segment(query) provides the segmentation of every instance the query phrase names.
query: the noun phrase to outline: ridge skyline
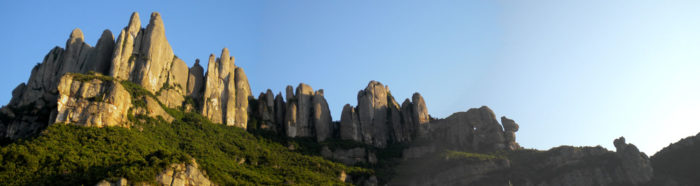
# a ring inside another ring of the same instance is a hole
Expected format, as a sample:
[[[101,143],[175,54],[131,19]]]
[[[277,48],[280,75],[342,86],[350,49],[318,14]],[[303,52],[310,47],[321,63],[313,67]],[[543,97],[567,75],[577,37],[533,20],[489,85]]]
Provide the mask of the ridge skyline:
[[[483,105],[487,105],[499,111],[499,113],[515,119],[523,126],[523,130],[519,134],[519,140],[522,145],[526,147],[537,147],[527,141],[528,135],[533,133],[527,133],[528,130],[533,131],[544,132],[538,129],[529,127],[531,123],[522,117],[530,118],[535,117],[546,117],[547,114],[541,113],[541,116],[527,116],[527,114],[521,114],[525,111],[509,111],[509,109],[499,108],[499,104],[477,103],[471,102],[475,105],[459,105],[460,109],[453,109],[447,113],[443,112],[448,109],[434,105],[445,105],[445,103],[439,101],[445,98],[440,99],[435,97],[442,97],[433,91],[446,92],[450,91],[448,88],[426,91],[425,88],[414,88],[417,90],[407,91],[399,91],[409,89],[405,84],[409,84],[410,81],[405,82],[397,79],[390,79],[386,80],[381,78],[364,77],[365,79],[376,80],[388,85],[397,99],[399,101],[409,97],[414,92],[420,92],[425,98],[431,114],[436,117],[443,118],[447,117],[452,112]],[[286,84],[295,86],[302,82],[310,85],[315,89],[324,89],[328,100],[334,122],[340,120],[340,110],[342,110],[342,106],[348,103],[352,105],[358,104],[353,100],[355,96],[346,96],[349,95],[354,95],[370,80],[353,80],[354,84],[361,84],[360,86],[342,85],[348,87],[342,89],[352,89],[353,91],[348,92],[323,86],[313,82],[313,77],[309,81],[305,81],[301,78],[294,80],[287,80],[292,78],[277,78],[279,81],[283,79],[287,81],[279,84]],[[254,96],[267,89],[272,89],[274,93],[283,92],[284,86],[274,87],[262,87],[258,81],[269,81],[267,80],[259,80],[255,77],[265,76],[255,72],[257,68],[265,68],[260,66],[268,66],[254,61],[255,57],[249,56],[250,61],[246,60],[245,50],[241,50],[237,51],[231,48],[239,48],[239,46],[228,47],[231,49],[231,54],[237,58],[237,62],[248,71],[249,78],[252,90]],[[166,32],[176,54],[180,55],[186,50],[179,46],[175,38],[172,34],[173,30],[169,25],[176,21],[168,18],[169,13],[164,16]],[[644,147],[645,143],[627,135],[620,131],[608,131],[614,133],[618,136],[626,136],[628,140],[640,146],[641,149],[651,155],[654,152],[650,152]],[[101,33],[101,31],[95,33],[91,31],[84,30],[86,42],[93,46],[95,45],[96,41],[99,37],[94,37],[95,34]],[[558,138],[557,144],[588,145],[599,145],[588,143],[584,144],[578,143],[569,143],[565,138]],[[35,62],[40,61],[41,57],[37,57],[33,59],[17,62],[34,64]],[[194,59],[187,59],[193,56],[188,57],[181,55],[189,67],[194,63]],[[599,144],[611,150],[609,140],[604,140]],[[677,139],[667,141],[663,145],[655,149],[658,150],[665,145],[686,136],[676,136]],[[420,87],[431,87],[424,84],[431,84],[423,82],[414,84]],[[35,43],[35,45],[59,45],[63,42],[46,44],[42,43]],[[63,35],[60,39],[65,39],[65,33],[69,33],[69,31],[56,30]],[[208,53],[196,55],[201,59],[205,59]],[[121,22],[110,24],[125,25],[123,18]],[[22,83],[29,78],[18,78]],[[3,104],[8,102],[9,98],[5,100],[3,96]],[[43,50],[44,55],[50,47],[48,47]],[[340,102],[337,100],[346,100],[348,99],[352,101]],[[25,74],[30,68],[22,70]],[[109,29],[116,34],[116,29]],[[224,47],[218,47],[219,49],[209,51],[217,51]],[[206,68],[206,64],[202,62],[202,66]],[[143,17],[141,22],[146,23],[143,19],[148,19]],[[296,83],[287,83],[291,81],[296,81]],[[401,85],[395,88],[394,84]],[[341,99],[337,99],[337,97],[345,97]],[[5,95],[10,93],[6,90]],[[441,86],[445,88],[451,86]],[[466,98],[468,99],[478,99],[476,98]],[[456,98],[460,100],[465,98]],[[691,109],[689,113],[694,112]],[[12,82],[16,85],[18,83]]]

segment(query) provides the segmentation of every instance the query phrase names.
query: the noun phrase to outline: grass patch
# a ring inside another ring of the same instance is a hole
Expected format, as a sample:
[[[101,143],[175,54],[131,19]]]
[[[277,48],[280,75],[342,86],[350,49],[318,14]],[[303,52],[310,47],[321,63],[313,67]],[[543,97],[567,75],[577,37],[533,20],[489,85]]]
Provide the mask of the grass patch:
[[[475,153],[469,152],[455,151],[451,150],[447,150],[444,154],[443,157],[447,160],[467,160],[482,161],[495,160],[499,160],[506,159],[506,157],[502,155],[490,154]]]

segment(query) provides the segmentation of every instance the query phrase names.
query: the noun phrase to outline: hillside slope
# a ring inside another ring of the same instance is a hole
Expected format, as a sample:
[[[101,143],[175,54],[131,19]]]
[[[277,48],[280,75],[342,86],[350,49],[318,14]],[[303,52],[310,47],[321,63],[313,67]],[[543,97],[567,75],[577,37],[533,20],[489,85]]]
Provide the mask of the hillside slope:
[[[263,137],[253,135],[239,128],[213,124],[200,115],[193,113],[186,113],[170,124],[164,121],[146,117],[135,118],[136,124],[130,129],[119,127],[106,127],[100,128],[58,124],[52,125],[35,138],[15,142],[0,149],[0,179],[3,185],[67,185],[94,184],[105,178],[112,179],[123,177],[131,181],[142,182],[154,182],[157,175],[170,164],[186,162],[190,158],[194,158],[212,182],[222,185],[239,185],[243,184],[266,185],[276,185],[289,183],[298,184],[316,184],[329,185],[344,184],[339,175],[344,174],[359,177],[371,174],[370,170],[334,163],[317,156],[312,156],[293,151],[279,143]]]

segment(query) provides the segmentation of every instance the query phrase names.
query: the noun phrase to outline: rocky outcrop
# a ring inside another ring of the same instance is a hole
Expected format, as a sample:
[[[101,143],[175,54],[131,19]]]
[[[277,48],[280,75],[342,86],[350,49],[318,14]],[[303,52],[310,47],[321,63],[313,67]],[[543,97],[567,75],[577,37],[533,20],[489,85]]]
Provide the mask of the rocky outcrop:
[[[506,118],[502,118],[504,122],[508,124],[508,129],[506,133],[501,125],[496,119],[494,112],[485,105],[480,108],[476,108],[470,109],[466,112],[458,112],[453,114],[447,118],[433,121],[423,128],[427,132],[420,138],[434,142],[432,145],[436,145],[439,149],[455,149],[467,151],[474,151],[491,152],[506,149],[507,146],[517,145],[514,137],[517,130],[517,124],[513,121]],[[512,141],[505,141],[508,132],[513,137]]]
[[[247,127],[249,112],[248,108],[249,104],[249,99],[252,99],[252,95],[248,80],[246,75],[242,68],[236,66],[235,71],[235,116],[231,116],[227,110],[227,117],[235,117],[234,121],[227,120],[227,126],[232,122],[235,127],[245,128]],[[232,96],[227,99],[234,99]],[[231,101],[228,102],[230,105]]]
[[[184,61],[176,57],[172,61],[172,66],[168,72],[167,80],[164,86],[156,93],[158,96],[158,100],[170,108],[176,108],[181,107],[184,101],[184,98],[187,94],[187,86],[189,74],[189,69]]]
[[[617,176],[621,178],[625,178],[627,182],[634,184],[638,184],[645,183],[649,181],[653,178],[653,169],[649,157],[644,153],[639,151],[635,145],[626,143],[624,136],[614,140],[614,145],[616,149],[616,153],[617,157],[621,160],[621,167],[620,171]]]
[[[199,170],[199,165],[193,160],[187,164],[183,163],[170,165],[169,167],[156,177],[156,181],[161,185],[168,185],[197,186],[204,186],[215,185],[207,178],[205,173]]]
[[[318,141],[323,141],[332,135],[331,118],[327,102],[323,95],[323,90],[319,90],[314,92],[311,86],[301,83],[296,87],[296,93],[292,93],[293,87],[289,85],[286,89],[287,98],[284,128],[288,137],[316,137]]]
[[[200,64],[199,63],[199,59],[197,59],[194,65],[189,70],[189,74],[187,82],[187,90],[186,95],[189,96],[195,100],[199,100],[202,99],[202,93],[204,86],[204,70]]]
[[[644,154],[634,150],[634,146],[618,139],[614,144],[620,144],[615,153],[599,146],[595,147],[579,147],[563,146],[544,151],[520,149],[503,154],[478,154],[473,152],[460,152],[440,150],[426,153],[403,161],[396,167],[397,175],[388,183],[398,185],[523,185],[527,186],[570,185],[643,185],[649,183],[652,177],[652,171],[648,159]],[[635,163],[625,163],[626,161]]]
[[[652,185],[695,185],[700,182],[700,177],[696,176],[700,169],[700,160],[697,158],[700,153],[700,133],[696,134],[697,135],[687,137],[669,145],[654,154],[650,159],[653,166],[654,176],[654,180]]]
[[[343,108],[341,116],[340,131],[340,138],[344,140],[362,141],[361,130],[357,113],[354,107],[348,104],[346,104]]]
[[[265,93],[260,93],[257,100],[258,101],[257,106],[257,113],[258,113],[257,117],[259,120],[259,128],[265,130],[273,131],[274,132],[278,132],[278,126],[276,125],[275,101],[274,95],[269,88]]]
[[[52,118],[50,118],[51,113],[55,111],[57,105],[58,93],[57,87],[61,77],[67,73],[85,73],[92,71],[99,73],[107,73],[106,69],[110,68],[111,51],[114,47],[114,43],[112,34],[109,30],[105,30],[99,40],[96,47],[93,47],[84,42],[85,40],[82,31],[76,28],[71,33],[65,45],[65,49],[58,47],[53,48],[44,58],[42,62],[38,64],[33,68],[28,82],[20,84],[13,90],[11,102],[3,108],[8,115],[3,116],[0,122],[0,138],[7,138],[14,139],[31,135],[46,127]]]
[[[171,120],[168,114],[163,114],[160,104],[172,108],[183,107],[187,110],[203,113],[214,122],[246,128],[248,117],[248,101],[251,97],[250,88],[243,69],[236,67],[227,49],[223,50],[221,59],[212,58],[207,75],[212,77],[205,77],[203,68],[197,63],[190,69],[184,61],[175,56],[165,34],[163,21],[159,13],[153,12],[146,28],[142,28],[138,13],[133,13],[127,27],[121,30],[116,42],[111,31],[105,30],[94,48],[87,44],[80,29],[74,29],[71,33],[64,49],[56,47],[47,54],[42,63],[35,66],[28,82],[18,85],[13,92],[13,97],[0,116],[0,137],[13,139],[34,134],[53,122],[58,115],[57,104],[59,100],[58,82],[64,74],[71,73],[86,74],[90,72],[107,75],[115,80],[117,86],[121,81],[130,81],[139,85],[151,94],[156,95],[155,99],[144,97],[131,99],[144,99],[148,107],[134,110],[145,115],[160,116],[167,120]],[[60,122],[78,122],[91,126],[100,123],[111,125],[113,119],[122,113],[110,113],[115,116],[89,116],[84,114],[97,111],[93,109],[104,107],[102,103],[88,102],[83,101],[85,95],[69,94],[78,102],[64,102],[70,107],[62,107],[61,114],[67,114]],[[95,117],[101,117],[110,121],[92,123],[87,120],[97,121]],[[114,91],[109,88],[100,91]],[[93,86],[89,83],[81,86]],[[80,108],[87,110],[73,110]]]
[[[213,54],[209,56],[209,63],[206,77],[203,97],[202,114],[207,117],[213,122],[218,123],[222,123],[231,126],[246,128],[248,120],[248,102],[252,97],[246,75],[242,69],[234,65],[234,58],[229,55],[228,49],[224,48],[219,59],[215,58]]]
[[[519,145],[516,141],[516,137],[515,132],[519,131],[519,125],[512,120],[504,116],[501,117],[501,122],[503,126],[504,130],[504,137],[506,145],[506,149],[511,150],[515,150],[521,147]]]
[[[274,103],[274,122],[278,133],[283,133],[284,129],[284,125],[286,112],[286,104],[280,92],[275,96]]]
[[[207,178],[206,174],[200,170],[199,166],[194,159],[187,163],[173,164],[170,165],[162,172],[156,177],[156,185],[169,186],[207,186],[218,185],[213,183]],[[96,186],[115,186],[138,185],[150,185],[149,183],[143,182],[130,183],[126,178],[121,178],[115,181],[111,182],[104,180],[97,183]]]
[[[390,143],[399,143],[412,141],[417,134],[418,128],[430,121],[425,104],[421,95],[417,93],[413,95],[414,104],[407,99],[402,105],[399,105],[391,94],[388,87],[376,81],[371,81],[366,88],[358,93],[358,106],[355,108],[347,104],[343,109],[339,128],[339,132],[341,139],[358,141],[378,147],[385,147]]]
[[[333,136],[333,129],[331,116],[328,104],[324,97],[323,91],[322,89],[315,92],[312,101],[312,123],[315,128],[315,132],[317,141],[324,141],[329,138]]]
[[[143,96],[138,98],[136,98],[142,100],[144,104],[139,106],[138,105],[133,108],[133,113],[136,115],[142,115],[154,118],[161,118],[167,122],[171,122],[175,119],[167,113],[160,104],[157,100],[149,96]]]
[[[117,79],[126,80],[130,80],[131,73],[134,69],[136,62],[140,56],[139,54],[141,46],[142,34],[142,30],[139,15],[136,11],[131,16],[128,26],[122,29],[117,39],[114,51],[109,75]]]
[[[131,107],[131,97],[129,92],[119,83],[106,76],[98,76],[95,78],[87,79],[85,75],[78,75],[68,74],[62,77],[58,87],[59,97],[57,107],[57,112],[55,122],[60,123],[69,123],[84,126],[100,127],[107,126],[116,126],[129,127],[129,122],[127,116],[128,112]]]
[[[142,35],[140,45],[141,43],[138,53],[133,53],[138,56],[134,69],[131,73],[130,80],[141,85],[142,87],[151,92],[158,92],[165,84],[172,66],[174,55],[165,35],[165,30],[162,18],[159,13],[153,12],[150,17],[150,21],[145,30],[143,30],[138,34]]]

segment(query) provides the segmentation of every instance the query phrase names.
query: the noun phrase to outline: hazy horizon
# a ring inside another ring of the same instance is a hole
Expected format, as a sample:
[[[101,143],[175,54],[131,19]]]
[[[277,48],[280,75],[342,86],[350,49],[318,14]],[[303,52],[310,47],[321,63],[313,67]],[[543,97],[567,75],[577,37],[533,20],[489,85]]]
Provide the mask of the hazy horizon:
[[[520,126],[516,141],[526,148],[547,149],[561,145],[584,146],[602,146],[614,151],[612,140],[622,135],[650,156],[670,143],[700,132],[700,121],[693,116],[700,116],[700,36],[700,2],[686,1],[663,2],[591,1],[574,3],[554,1],[433,1],[426,3],[411,1],[364,1],[342,2],[312,1],[280,1],[275,4],[255,1],[185,3],[160,1],[142,2],[138,1],[114,3],[106,6],[99,2],[44,2],[22,1],[18,2],[0,2],[0,21],[7,27],[0,32],[3,67],[0,72],[0,105],[8,104],[13,89],[19,84],[28,80],[31,70],[55,46],[64,47],[72,28],[81,28],[88,44],[94,46],[103,29],[110,29],[116,38],[126,25],[132,12],[138,12],[144,28],[152,11],[160,12],[164,21],[167,37],[176,55],[192,66],[198,57],[206,68],[206,60],[211,52],[219,57],[222,47],[229,47],[237,65],[245,68],[254,96],[268,89],[282,93],[287,85],[308,84],[315,89],[324,89],[334,121],[339,120],[343,104],[357,105],[357,92],[365,87],[370,80],[376,80],[388,86],[399,103],[419,91],[425,99],[430,115],[443,119],[453,113],[487,105],[498,115],[514,119]]]

